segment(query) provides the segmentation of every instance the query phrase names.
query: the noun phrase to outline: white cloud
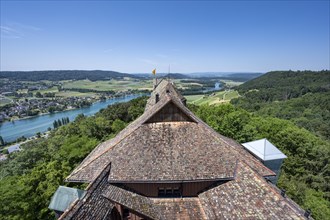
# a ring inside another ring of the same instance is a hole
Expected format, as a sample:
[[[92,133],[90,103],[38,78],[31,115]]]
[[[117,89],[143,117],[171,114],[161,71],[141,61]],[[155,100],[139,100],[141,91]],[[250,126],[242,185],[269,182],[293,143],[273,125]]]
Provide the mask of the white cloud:
[[[142,58],[137,59],[141,62],[152,65],[156,66],[158,63],[152,60],[143,58]]]
[[[7,26],[0,26],[0,29],[1,33],[0,31],[1,38],[6,38],[17,39],[22,37],[23,36],[21,32],[19,32],[19,31]]]
[[[2,25],[0,26],[1,32],[0,31],[1,37],[1,38],[14,39],[16,39],[23,38],[26,34],[31,32],[40,31],[41,29],[37,27],[30,25],[23,24],[15,22],[9,22],[5,25]]]
[[[34,31],[40,31],[41,29],[41,28],[34,26],[20,23],[16,22],[12,22],[8,24],[10,24],[10,26],[15,27],[19,29],[22,29]]]

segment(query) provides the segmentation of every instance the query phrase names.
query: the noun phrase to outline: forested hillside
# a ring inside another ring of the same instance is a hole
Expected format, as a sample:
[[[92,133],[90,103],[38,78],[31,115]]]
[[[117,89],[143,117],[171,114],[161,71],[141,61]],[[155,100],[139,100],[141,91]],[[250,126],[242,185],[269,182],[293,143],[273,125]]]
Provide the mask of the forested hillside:
[[[79,187],[79,185],[64,182],[64,180],[70,173],[88,154],[98,143],[112,138],[130,122],[143,113],[146,102],[146,98],[139,98],[126,103],[117,104],[109,106],[107,109],[102,110],[93,117],[78,116],[74,121],[65,126],[59,128],[51,133],[48,139],[39,139],[25,144],[22,151],[15,154],[11,154],[9,159],[0,163],[0,219],[4,220],[7,219],[54,219],[54,215],[48,208],[51,197],[58,187],[60,185]]]
[[[35,81],[46,80],[50,81],[73,80],[81,80],[88,79],[92,81],[102,80],[117,79],[121,79],[124,77],[139,78],[138,76],[129,74],[112,71],[108,71],[94,70],[90,71],[82,70],[59,70],[57,71],[0,71],[0,78],[7,78],[12,80],[27,81]]]
[[[318,137],[306,130],[298,127],[291,122],[286,120],[269,117],[256,116],[242,109],[236,108],[231,104],[226,105],[210,106],[206,105],[198,107],[194,105],[190,107],[199,117],[219,133],[232,138],[242,143],[263,138],[267,138],[289,157],[284,160],[278,184],[278,188],[284,188],[289,196],[296,202],[305,209],[311,209],[312,215],[315,219],[329,219],[330,213],[330,168],[329,164],[330,156],[330,143]]]
[[[74,121],[51,132],[48,139],[39,139],[26,144],[21,152],[11,155],[9,160],[0,163],[0,219],[55,219],[48,207],[51,197],[59,185],[67,185],[73,187],[83,187],[87,186],[64,182],[65,177],[77,166],[98,143],[113,137],[129,123],[143,113],[147,98],[139,98],[127,103],[123,103],[110,106],[91,117],[78,116]],[[304,129],[299,128],[289,121],[275,118],[256,116],[229,104],[216,106],[189,106],[194,112],[217,131],[240,142],[244,142],[262,138],[267,138],[284,152],[289,158],[285,160],[278,186],[286,189],[289,196],[306,209],[311,209],[314,219],[327,219],[330,214],[330,189],[330,169],[329,165],[330,151],[330,144]]]
[[[317,135],[330,140],[330,71],[321,71],[317,72],[309,71],[278,71],[276,72],[270,72],[257,78],[247,82],[237,87],[241,97],[231,101],[231,103],[248,111],[257,113],[258,115],[275,117],[290,120],[299,126],[305,128]]]

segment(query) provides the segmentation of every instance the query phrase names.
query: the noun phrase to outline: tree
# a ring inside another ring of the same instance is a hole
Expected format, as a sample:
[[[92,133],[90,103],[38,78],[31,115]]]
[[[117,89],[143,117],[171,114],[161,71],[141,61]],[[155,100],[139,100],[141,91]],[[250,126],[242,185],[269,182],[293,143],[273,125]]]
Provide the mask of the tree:
[[[36,91],[35,97],[40,98],[44,97],[42,95],[39,91],[37,93]]]
[[[1,135],[0,138],[0,146],[6,145],[5,144],[5,143]]]
[[[54,129],[58,128],[59,126],[57,120],[54,120],[53,125]]]
[[[112,126],[111,127],[114,132],[117,133],[123,129],[124,129],[126,125],[125,122],[121,121],[123,120],[117,119],[112,123]]]

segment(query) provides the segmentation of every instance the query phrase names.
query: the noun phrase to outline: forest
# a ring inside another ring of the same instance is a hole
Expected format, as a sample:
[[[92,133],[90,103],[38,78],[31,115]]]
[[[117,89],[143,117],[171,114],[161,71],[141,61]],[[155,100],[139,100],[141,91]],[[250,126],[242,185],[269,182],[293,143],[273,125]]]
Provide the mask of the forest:
[[[51,198],[59,185],[66,185],[72,187],[85,188],[85,184],[79,185],[63,181],[68,175],[88,154],[97,144],[113,137],[129,123],[143,113],[147,97],[142,97],[129,102],[112,105],[93,116],[87,117],[80,115],[72,122],[51,131],[49,138],[40,138],[25,144],[22,152],[11,154],[9,160],[0,163],[0,185],[0,219],[54,219],[53,213],[47,208]],[[330,173],[329,161],[330,155],[330,146],[328,142],[318,137],[305,129],[297,127],[294,123],[286,120],[269,117],[257,116],[242,109],[229,104],[215,106],[199,106],[189,105],[190,109],[218,132],[241,142],[251,141],[260,138],[267,138],[284,152],[290,159],[285,160],[279,182],[279,187],[286,189],[288,195],[304,208],[312,210],[312,216],[316,219],[327,219],[330,214],[330,195],[329,191]]]
[[[330,71],[318,71],[320,72],[310,71],[284,71],[270,72],[241,85],[236,88],[242,97],[231,100],[231,104],[261,116],[270,116],[290,120],[298,126],[304,128],[325,139],[330,141]]]

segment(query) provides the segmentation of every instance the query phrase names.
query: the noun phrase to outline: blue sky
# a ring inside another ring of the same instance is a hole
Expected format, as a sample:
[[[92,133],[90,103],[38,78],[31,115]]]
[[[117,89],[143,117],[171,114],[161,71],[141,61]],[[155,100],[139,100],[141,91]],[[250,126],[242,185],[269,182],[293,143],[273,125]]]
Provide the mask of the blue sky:
[[[160,72],[167,72],[170,63],[172,72],[265,72],[273,70],[315,70],[330,69],[329,1],[168,1],[49,1],[1,1],[1,70],[25,70],[92,69],[111,70],[130,73],[149,72],[155,67]]]

